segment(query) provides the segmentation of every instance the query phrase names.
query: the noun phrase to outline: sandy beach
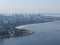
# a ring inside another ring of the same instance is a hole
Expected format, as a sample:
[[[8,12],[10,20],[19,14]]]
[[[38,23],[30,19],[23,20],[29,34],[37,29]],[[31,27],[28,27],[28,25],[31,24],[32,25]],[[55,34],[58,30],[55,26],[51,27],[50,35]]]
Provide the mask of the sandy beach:
[[[36,24],[29,24],[25,25],[18,26],[15,28],[21,29],[22,28],[23,30],[23,27],[27,27],[33,25],[38,25]]]
[[[29,24],[18,26],[15,28],[22,29],[25,27],[27,27],[33,25],[42,24],[44,23],[35,23],[33,24]],[[51,22],[44,22],[47,23],[53,23]]]

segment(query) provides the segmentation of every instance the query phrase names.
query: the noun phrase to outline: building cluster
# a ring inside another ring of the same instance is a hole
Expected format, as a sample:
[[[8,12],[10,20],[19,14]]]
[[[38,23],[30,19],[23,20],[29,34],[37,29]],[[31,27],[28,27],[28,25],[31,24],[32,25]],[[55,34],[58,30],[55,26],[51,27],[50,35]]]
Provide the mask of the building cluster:
[[[0,38],[4,38],[13,37],[21,36],[28,35],[34,33],[30,30],[22,29],[10,28],[4,28],[6,29],[2,29],[2,32],[0,29]]]
[[[11,15],[5,16],[7,15],[3,16],[5,15],[0,15],[0,28],[4,26],[7,27],[5,26],[10,26],[10,27],[18,25],[26,24],[33,23],[38,23],[42,22],[51,21],[55,19],[54,17],[50,16],[45,16],[41,14],[13,14],[10,16]]]

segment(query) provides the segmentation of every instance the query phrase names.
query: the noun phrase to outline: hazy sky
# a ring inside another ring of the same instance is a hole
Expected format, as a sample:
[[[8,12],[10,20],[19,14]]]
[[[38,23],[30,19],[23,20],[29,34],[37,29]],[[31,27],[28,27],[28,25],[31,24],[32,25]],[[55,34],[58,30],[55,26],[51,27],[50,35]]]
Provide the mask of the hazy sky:
[[[44,13],[60,13],[60,0],[0,0],[0,13],[25,13],[23,12],[27,13],[29,12],[32,13],[30,12],[35,13],[39,13],[37,12]]]

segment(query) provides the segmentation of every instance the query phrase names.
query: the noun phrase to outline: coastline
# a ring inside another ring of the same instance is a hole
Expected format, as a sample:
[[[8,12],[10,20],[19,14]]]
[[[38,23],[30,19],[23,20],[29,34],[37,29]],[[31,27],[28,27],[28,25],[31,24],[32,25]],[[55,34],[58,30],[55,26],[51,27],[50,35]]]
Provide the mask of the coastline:
[[[43,24],[43,23],[35,23],[33,24],[21,25],[14,28],[7,28],[7,31],[6,29],[2,31],[4,32],[0,34],[2,34],[0,37],[1,38],[2,38],[15,37],[22,36],[31,34],[35,33],[33,31],[29,29],[25,29],[24,27],[28,27],[32,25]],[[45,22],[48,23],[53,23],[51,22]],[[44,23],[44,24],[45,24],[46,23]],[[33,27],[32,26],[32,28],[33,28]]]
[[[17,26],[16,29],[25,29],[22,27],[27,27],[32,25],[43,24],[41,23],[36,23],[32,24],[29,24]],[[52,23],[54,21],[50,22],[43,22],[46,23]]]

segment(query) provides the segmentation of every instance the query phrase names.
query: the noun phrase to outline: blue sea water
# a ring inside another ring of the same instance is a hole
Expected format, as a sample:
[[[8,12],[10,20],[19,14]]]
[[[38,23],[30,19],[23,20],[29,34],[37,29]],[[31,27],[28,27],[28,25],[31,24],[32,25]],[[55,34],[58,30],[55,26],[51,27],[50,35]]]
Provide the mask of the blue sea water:
[[[31,30],[36,33],[26,36],[18,37],[14,37],[10,38],[0,39],[0,45],[60,45],[60,21],[53,21],[55,22],[50,22],[46,23],[48,22],[44,23],[34,24],[33,25],[22,27],[25,29]]]

